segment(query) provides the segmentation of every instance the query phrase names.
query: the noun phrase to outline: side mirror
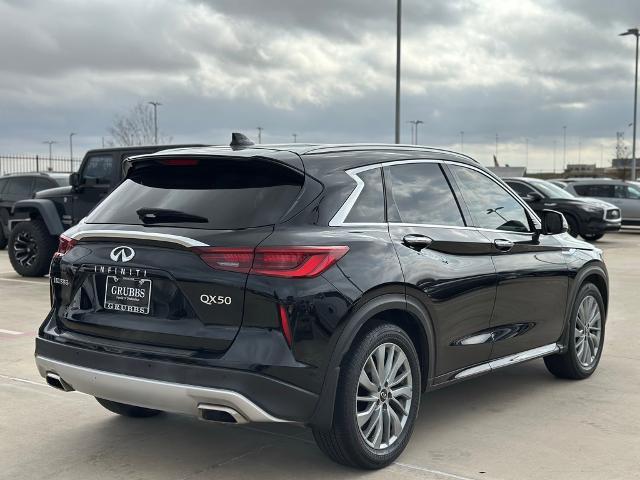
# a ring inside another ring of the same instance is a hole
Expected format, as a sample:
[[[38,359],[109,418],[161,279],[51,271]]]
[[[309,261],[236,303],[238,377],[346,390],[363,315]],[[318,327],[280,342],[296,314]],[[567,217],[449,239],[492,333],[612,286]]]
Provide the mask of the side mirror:
[[[530,192],[525,198],[525,200],[533,203],[541,201],[543,198],[541,194],[537,192]]]
[[[568,224],[563,214],[559,212],[552,210],[546,209],[542,211],[541,219],[542,223],[542,233],[546,235],[553,235],[568,232]]]
[[[76,188],[78,187],[80,183],[80,179],[79,174],[78,172],[74,172],[70,174],[69,179],[69,183],[72,187]]]

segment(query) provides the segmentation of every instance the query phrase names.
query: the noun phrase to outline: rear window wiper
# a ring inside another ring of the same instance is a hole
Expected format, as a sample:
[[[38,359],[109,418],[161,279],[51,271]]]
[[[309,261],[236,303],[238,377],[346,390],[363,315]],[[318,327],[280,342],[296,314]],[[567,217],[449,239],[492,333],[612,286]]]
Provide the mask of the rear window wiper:
[[[136,212],[140,219],[145,223],[178,223],[182,222],[207,223],[209,219],[202,216],[170,209],[152,208],[139,208]]]

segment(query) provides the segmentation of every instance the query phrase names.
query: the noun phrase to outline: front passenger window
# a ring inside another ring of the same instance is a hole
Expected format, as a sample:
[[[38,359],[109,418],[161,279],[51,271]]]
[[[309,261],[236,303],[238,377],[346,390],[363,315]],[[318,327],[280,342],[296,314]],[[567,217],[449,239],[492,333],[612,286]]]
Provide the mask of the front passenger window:
[[[83,177],[85,180],[89,178],[96,179],[98,184],[110,184],[111,180],[113,157],[110,155],[96,155],[89,158],[83,170]]]
[[[454,174],[460,189],[477,227],[493,230],[501,230],[517,232],[530,232],[529,219],[523,206],[517,201],[503,188],[499,184],[480,172],[469,168],[452,165],[450,167]]]

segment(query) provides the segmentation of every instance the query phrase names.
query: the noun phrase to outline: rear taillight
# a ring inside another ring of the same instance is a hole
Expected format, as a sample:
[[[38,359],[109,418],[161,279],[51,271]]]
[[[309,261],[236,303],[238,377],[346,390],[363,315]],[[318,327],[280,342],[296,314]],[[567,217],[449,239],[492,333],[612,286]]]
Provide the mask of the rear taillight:
[[[204,248],[195,248],[194,250],[202,259],[208,265],[214,269],[238,272],[247,273],[250,271],[253,262],[254,252],[252,248],[244,248],[244,249],[220,247],[206,247]]]
[[[55,256],[61,257],[68,252],[77,244],[77,240],[73,239],[62,234],[59,238],[59,243],[58,250],[55,252]]]
[[[210,266],[216,269],[287,278],[310,278],[318,276],[329,268],[347,253],[349,249],[345,246],[315,246],[301,247],[296,246],[292,247],[259,247],[255,249],[245,249],[214,247],[197,248],[193,250]]]

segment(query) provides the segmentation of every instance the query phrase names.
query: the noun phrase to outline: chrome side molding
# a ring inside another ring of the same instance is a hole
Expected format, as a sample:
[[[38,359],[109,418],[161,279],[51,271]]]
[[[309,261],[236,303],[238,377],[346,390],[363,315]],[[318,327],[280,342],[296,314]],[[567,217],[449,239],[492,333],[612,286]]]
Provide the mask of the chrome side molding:
[[[531,360],[555,353],[560,352],[560,347],[555,343],[551,344],[518,353],[490,361],[464,370],[455,375],[454,379],[462,379],[488,372],[497,369]]]

